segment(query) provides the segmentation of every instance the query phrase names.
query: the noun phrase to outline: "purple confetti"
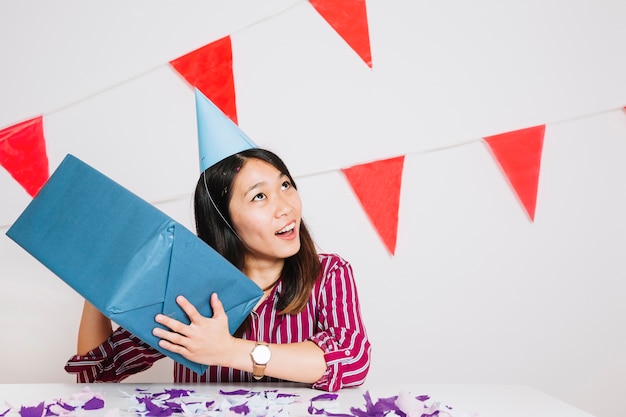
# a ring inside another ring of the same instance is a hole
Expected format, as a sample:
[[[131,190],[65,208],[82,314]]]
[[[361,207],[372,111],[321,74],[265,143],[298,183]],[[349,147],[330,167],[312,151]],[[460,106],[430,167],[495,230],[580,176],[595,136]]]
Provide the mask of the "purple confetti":
[[[56,404],[62,408],[68,411],[74,411],[77,407],[71,405],[61,401],[57,401]]]
[[[78,407],[75,407],[66,403],[61,401],[57,401],[57,402],[49,404],[46,407],[46,411],[45,416],[48,417],[53,416],[57,416],[60,414],[53,411],[52,408],[53,407],[57,406],[67,411],[73,411]]]
[[[52,417],[60,415],[56,413],[51,410],[51,406],[52,407],[56,404],[50,404],[46,406],[46,411],[44,415],[46,417]]]
[[[234,406],[229,409],[231,411],[237,414],[241,414],[246,415],[250,412],[250,410],[246,403],[242,403],[244,404]]]
[[[195,392],[193,390],[179,389],[165,389],[165,394],[169,394],[169,398],[173,398],[188,397],[191,393]],[[160,394],[154,394],[155,396],[163,394],[164,393],[158,393]]]
[[[104,404],[105,404],[104,400],[95,396],[89,400],[83,405],[83,409],[86,410],[95,410],[104,408]]]
[[[168,417],[174,413],[170,408],[164,408],[160,407],[156,404],[149,398],[145,397],[141,398],[138,398],[138,401],[146,406],[147,412],[146,416],[157,417]]]
[[[317,396],[311,399],[311,401],[326,400],[335,400],[338,398],[338,394],[332,393],[326,393]]]
[[[173,413],[179,413],[183,412],[183,410],[179,403],[177,403],[173,401],[165,401],[165,406],[171,409]]]
[[[325,415],[329,417],[354,417],[354,415],[350,414],[333,413],[329,412],[325,412]]]
[[[426,401],[430,399],[430,396],[426,395],[420,395],[415,398],[419,401],[423,401],[422,402]]]
[[[10,408],[5,411],[1,413],[0,412],[0,417],[3,417],[12,409]]]
[[[312,406],[309,406],[308,410],[309,414],[314,415],[323,415],[329,417],[354,417],[354,415],[353,414],[349,414],[335,413],[329,412],[323,409],[318,409]]]
[[[327,400],[333,401],[338,398],[338,394],[332,393],[325,393],[314,397],[310,400],[310,404],[308,408],[309,414],[314,415],[324,415],[330,417],[353,417],[353,415],[349,414],[335,413],[329,412],[322,408],[317,408],[313,406],[313,401],[329,401]]]
[[[19,412],[19,414],[23,417],[42,417],[44,412],[44,402],[42,402],[36,406],[30,406],[28,407],[22,406]]]
[[[351,412],[357,417],[382,417],[393,411],[400,417],[406,417],[406,414],[396,406],[395,401],[398,397],[397,396],[379,399],[376,403],[373,403],[370,396],[369,391],[366,391],[364,395],[366,406],[365,411],[354,407],[351,408]]]
[[[300,396],[298,394],[282,393],[278,393],[276,397],[277,398],[289,398],[296,397]]]
[[[251,392],[247,390],[239,389],[241,390],[227,391],[220,390],[219,393],[223,395],[246,395],[250,393]]]

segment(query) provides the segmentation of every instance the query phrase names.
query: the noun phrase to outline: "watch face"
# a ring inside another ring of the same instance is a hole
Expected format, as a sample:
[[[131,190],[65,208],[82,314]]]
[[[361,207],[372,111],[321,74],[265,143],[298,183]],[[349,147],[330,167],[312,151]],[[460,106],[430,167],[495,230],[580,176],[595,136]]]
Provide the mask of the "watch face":
[[[255,363],[262,365],[267,364],[269,361],[271,356],[271,352],[268,346],[260,344],[256,346],[252,352],[252,356]]]

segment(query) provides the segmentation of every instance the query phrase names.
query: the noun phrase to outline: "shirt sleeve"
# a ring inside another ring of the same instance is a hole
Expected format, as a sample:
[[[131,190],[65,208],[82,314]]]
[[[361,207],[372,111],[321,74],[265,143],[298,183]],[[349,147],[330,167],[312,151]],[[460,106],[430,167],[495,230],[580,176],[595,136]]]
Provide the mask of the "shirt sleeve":
[[[329,391],[336,391],[344,387],[363,385],[369,369],[370,363],[371,346],[362,322],[356,285],[350,264],[339,257],[335,256],[328,265],[323,265],[324,271],[319,298],[319,325],[321,330],[309,339],[315,343],[324,351],[327,369],[322,378],[313,384],[313,388]]]
[[[119,382],[132,375],[150,368],[154,362],[165,356],[123,328],[119,326],[103,344],[84,355],[73,355],[65,365],[66,372],[76,374],[78,383],[105,382]]]

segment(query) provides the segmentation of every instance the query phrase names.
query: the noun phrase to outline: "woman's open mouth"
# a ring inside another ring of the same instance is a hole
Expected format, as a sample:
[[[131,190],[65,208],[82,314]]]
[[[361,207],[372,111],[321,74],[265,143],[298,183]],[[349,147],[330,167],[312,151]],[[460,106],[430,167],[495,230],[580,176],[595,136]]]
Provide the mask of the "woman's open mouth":
[[[296,221],[292,222],[280,230],[275,233],[275,235],[280,236],[285,236],[294,233],[296,222],[294,222]]]

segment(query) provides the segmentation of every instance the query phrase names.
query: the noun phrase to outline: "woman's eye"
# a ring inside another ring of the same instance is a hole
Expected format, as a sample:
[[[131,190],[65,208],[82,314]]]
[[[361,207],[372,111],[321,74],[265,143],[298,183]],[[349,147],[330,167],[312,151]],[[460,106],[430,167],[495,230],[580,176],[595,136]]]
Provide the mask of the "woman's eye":
[[[253,201],[257,201],[265,199],[265,194],[261,193],[258,194],[253,197]]]
[[[282,188],[283,190],[291,188],[291,183],[288,181],[284,181],[282,184]]]

